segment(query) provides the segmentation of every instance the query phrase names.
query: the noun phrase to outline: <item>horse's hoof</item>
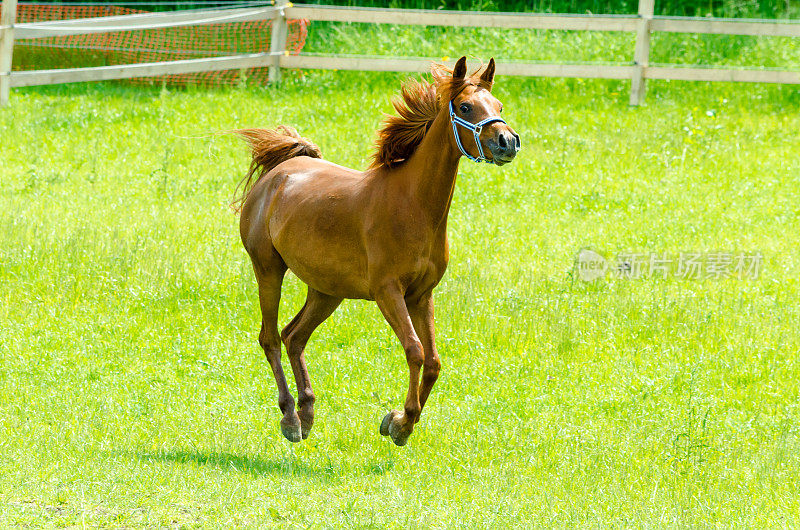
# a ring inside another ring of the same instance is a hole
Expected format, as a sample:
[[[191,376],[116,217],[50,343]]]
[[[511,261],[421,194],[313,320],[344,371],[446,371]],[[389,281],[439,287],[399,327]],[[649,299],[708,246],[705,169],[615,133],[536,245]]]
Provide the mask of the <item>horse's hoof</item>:
[[[382,420],[379,431],[382,436],[390,436],[389,427],[391,422],[395,415],[399,411],[393,410],[386,414]]]
[[[396,445],[403,446],[406,444],[407,440],[411,433],[398,432],[398,422],[402,414],[398,411],[392,410],[383,417],[380,428],[380,434],[384,436],[389,436]]]
[[[389,429],[389,433],[390,437],[394,443],[396,445],[401,447],[405,445],[411,433],[409,432],[405,433],[397,432],[397,429],[393,428],[393,423]]]
[[[301,408],[298,412],[300,418],[301,426],[301,434],[303,440],[307,439],[309,435],[313,425],[313,409],[307,411]]]
[[[281,432],[286,439],[294,443],[299,442],[303,439],[300,421],[296,413],[293,418],[291,416],[287,421],[287,417],[282,418],[280,422]]]
[[[307,439],[310,434],[313,425],[313,421],[306,422],[301,420],[301,435],[303,440]]]

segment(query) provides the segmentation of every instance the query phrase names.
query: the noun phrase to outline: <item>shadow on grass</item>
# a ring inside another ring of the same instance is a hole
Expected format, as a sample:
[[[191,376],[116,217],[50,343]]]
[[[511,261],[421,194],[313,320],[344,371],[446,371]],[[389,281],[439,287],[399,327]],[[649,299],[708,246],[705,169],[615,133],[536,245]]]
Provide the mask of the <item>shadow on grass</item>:
[[[128,456],[133,456],[143,462],[168,462],[213,467],[223,471],[248,474],[254,477],[269,475],[279,475],[289,477],[304,477],[328,481],[336,481],[351,475],[383,475],[393,468],[393,460],[375,463],[367,463],[362,466],[336,466],[329,460],[318,465],[313,465],[300,461],[292,455],[281,459],[266,460],[257,456],[239,455],[226,452],[175,449],[170,451],[156,452],[123,452]]]

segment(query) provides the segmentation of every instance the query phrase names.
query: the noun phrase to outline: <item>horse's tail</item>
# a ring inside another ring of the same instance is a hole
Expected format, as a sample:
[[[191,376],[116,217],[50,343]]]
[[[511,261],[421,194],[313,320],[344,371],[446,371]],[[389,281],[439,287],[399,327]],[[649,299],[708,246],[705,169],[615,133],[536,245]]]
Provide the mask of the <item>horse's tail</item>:
[[[239,212],[253,185],[277,165],[289,159],[300,156],[307,156],[315,158],[322,158],[320,150],[317,145],[305,138],[301,137],[293,127],[280,125],[275,129],[262,129],[256,128],[235,130],[230,132],[239,136],[249,143],[252,155],[252,160],[248,172],[237,186],[236,191],[237,195],[231,205],[234,210]]]

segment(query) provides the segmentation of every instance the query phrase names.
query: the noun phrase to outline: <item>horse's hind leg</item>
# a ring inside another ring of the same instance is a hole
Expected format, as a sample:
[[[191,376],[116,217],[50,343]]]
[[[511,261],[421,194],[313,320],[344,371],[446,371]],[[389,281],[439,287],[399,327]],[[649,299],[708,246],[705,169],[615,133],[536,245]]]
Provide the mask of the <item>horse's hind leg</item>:
[[[272,369],[278,391],[278,403],[283,416],[280,422],[282,434],[290,441],[298,443],[301,439],[301,427],[300,420],[295,409],[295,403],[287,384],[281,362],[281,342],[277,327],[278,311],[283,278],[287,268],[283,261],[274,249],[270,249],[267,256],[252,256],[254,269],[258,284],[260,305],[262,314],[262,324],[259,338],[259,342]]]
[[[281,333],[281,337],[286,347],[288,356],[290,360],[298,391],[298,412],[302,427],[302,439],[307,438],[313,425],[315,396],[311,385],[304,354],[305,347],[315,329],[335,311],[342,299],[324,294],[309,287],[306,302],[300,311]]]
[[[434,308],[432,295],[429,291],[419,299],[416,303],[407,305],[414,328],[418,335],[423,347],[424,357],[422,375],[419,391],[420,414],[424,407],[432,389],[439,376],[441,365],[435,342],[434,315]],[[419,422],[419,414],[414,421]]]

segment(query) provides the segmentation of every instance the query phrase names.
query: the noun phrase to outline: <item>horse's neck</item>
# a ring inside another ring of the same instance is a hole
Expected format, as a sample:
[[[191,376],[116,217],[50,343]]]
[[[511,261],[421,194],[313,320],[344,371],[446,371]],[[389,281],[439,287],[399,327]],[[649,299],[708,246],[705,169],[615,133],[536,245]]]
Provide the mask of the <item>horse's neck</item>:
[[[448,113],[443,110],[437,116],[417,149],[403,167],[407,172],[407,176],[413,194],[417,200],[429,214],[430,219],[434,226],[444,228],[452,199],[456,180],[460,153],[456,148]]]

